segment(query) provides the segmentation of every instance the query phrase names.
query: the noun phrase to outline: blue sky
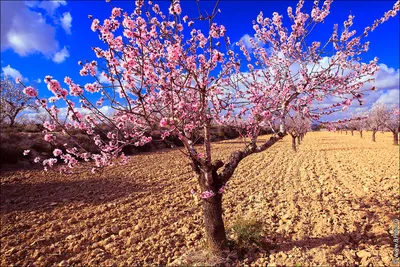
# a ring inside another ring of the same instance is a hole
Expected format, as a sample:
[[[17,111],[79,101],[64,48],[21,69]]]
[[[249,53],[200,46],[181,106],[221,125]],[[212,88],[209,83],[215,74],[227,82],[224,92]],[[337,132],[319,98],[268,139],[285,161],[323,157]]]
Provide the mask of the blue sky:
[[[80,60],[92,60],[97,59],[90,47],[102,45],[96,34],[90,30],[91,22],[88,18],[89,13],[101,21],[109,16],[111,11],[110,4],[103,1],[1,1],[1,65],[2,73],[15,77],[22,77],[25,82],[38,88],[40,96],[45,97],[52,96],[43,82],[44,76],[50,75],[62,82],[65,76],[69,76],[79,83],[84,83],[79,75],[80,66],[76,63]],[[378,56],[381,70],[377,77],[380,90],[367,96],[368,105],[362,109],[368,108],[378,100],[388,103],[399,104],[399,34],[400,16],[398,15],[379,27],[366,38],[370,43],[370,51],[363,56],[366,62]],[[225,26],[232,43],[253,35],[252,22],[262,10],[265,17],[271,17],[274,11],[284,15],[284,23],[287,18],[287,6],[295,8],[297,1],[231,1],[221,0],[219,7],[221,12],[216,18],[216,22]],[[361,33],[366,26],[371,25],[375,19],[380,18],[384,12],[392,8],[395,1],[334,1],[331,6],[331,12],[323,24],[319,26],[312,36],[312,41],[325,41],[330,36],[334,23],[339,23],[339,30],[350,13],[355,14],[354,29]],[[182,13],[194,18],[198,12],[194,1],[181,1]],[[112,1],[113,6],[120,7],[130,13],[134,6],[134,1]],[[215,1],[200,1],[202,10],[210,11]],[[152,1],[159,4],[166,14],[169,1]],[[310,11],[313,1],[306,1],[306,9]],[[355,112],[359,107],[354,107]]]

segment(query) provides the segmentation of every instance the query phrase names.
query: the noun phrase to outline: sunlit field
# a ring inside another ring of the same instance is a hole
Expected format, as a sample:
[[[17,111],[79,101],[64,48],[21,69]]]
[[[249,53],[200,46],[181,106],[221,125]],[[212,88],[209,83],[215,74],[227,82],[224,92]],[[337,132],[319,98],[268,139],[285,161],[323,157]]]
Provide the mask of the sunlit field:
[[[377,132],[377,143],[371,142],[371,132],[364,132],[364,138],[360,138],[356,131],[354,135],[334,132],[308,132],[296,153],[291,150],[291,140],[289,135],[266,151],[252,155],[243,160],[236,171],[223,198],[223,215],[229,243],[236,248],[223,259],[213,259],[213,263],[223,262],[232,266],[276,266],[317,266],[368,266],[392,266],[394,218],[399,218],[399,147],[392,144],[393,136],[388,132]],[[72,176],[45,173],[41,170],[7,172],[1,175],[1,266],[20,265],[88,265],[115,266],[141,264],[181,265],[210,264],[206,254],[200,201],[189,192],[192,188],[198,191],[197,182],[186,157],[175,148],[151,153],[144,153],[131,157],[129,165],[110,169],[100,174],[83,174]],[[226,158],[231,151],[243,147],[236,139],[213,143],[214,158]]]

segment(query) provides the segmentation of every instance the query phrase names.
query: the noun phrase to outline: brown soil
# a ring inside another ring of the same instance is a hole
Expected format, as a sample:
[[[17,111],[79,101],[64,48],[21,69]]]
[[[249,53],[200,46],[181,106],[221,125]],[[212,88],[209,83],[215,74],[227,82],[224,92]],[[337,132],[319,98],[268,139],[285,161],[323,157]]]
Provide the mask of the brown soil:
[[[393,146],[391,133],[377,134],[377,143],[371,142],[371,133],[366,133],[363,139],[357,136],[325,132],[307,134],[297,153],[291,151],[291,139],[286,137],[266,152],[253,155],[243,160],[230,183],[230,187],[224,197],[224,219],[228,230],[238,217],[255,218],[263,225],[263,242],[270,245],[269,249],[250,250],[243,258],[229,264],[247,264],[251,266],[299,265],[304,266],[326,265],[333,266],[354,265],[393,266],[393,220],[399,217],[399,147]],[[92,265],[110,266],[178,263],[185,260],[185,255],[201,250],[204,243],[200,204],[190,193],[190,187],[196,188],[196,180],[184,156],[177,150],[135,155],[128,165],[96,175],[90,174],[75,176],[50,175],[41,171],[23,171],[3,174],[1,178],[1,266],[18,265]],[[242,146],[237,140],[231,140],[213,144],[216,158],[226,158],[231,151]],[[233,238],[232,232],[228,231],[228,235]]]

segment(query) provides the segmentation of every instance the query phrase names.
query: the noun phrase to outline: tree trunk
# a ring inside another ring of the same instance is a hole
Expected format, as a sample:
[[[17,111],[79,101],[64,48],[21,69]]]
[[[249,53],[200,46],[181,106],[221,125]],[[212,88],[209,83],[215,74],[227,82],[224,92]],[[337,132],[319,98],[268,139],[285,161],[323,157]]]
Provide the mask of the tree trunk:
[[[297,151],[296,148],[296,136],[292,136],[292,147],[295,152]]]
[[[284,117],[283,119],[281,118],[280,126],[279,131],[280,132],[284,134],[286,134],[286,130]]]
[[[205,184],[201,184],[202,191],[212,190],[215,194],[215,196],[202,200],[204,223],[208,248],[214,255],[222,255],[223,250],[226,248],[226,234],[222,216],[222,194],[218,194],[218,191],[221,186],[216,173],[208,172],[207,175],[212,175],[212,183],[209,187]],[[201,181],[206,181],[206,174],[202,174]]]
[[[301,143],[301,139],[300,138],[302,137],[298,136],[297,139],[297,144],[300,145]]]
[[[216,194],[216,196],[207,199],[203,201],[203,209],[204,221],[208,246],[211,252],[217,255],[221,255],[226,245],[226,236],[225,229],[222,216],[222,194]]]
[[[9,119],[10,117],[10,122],[9,127],[14,127],[15,123],[15,120],[16,116],[10,116]]]
[[[372,141],[375,142],[376,142],[376,132],[378,131],[373,130],[372,135]]]
[[[394,145],[399,145],[399,140],[398,136],[399,132],[398,131],[394,131],[393,134]]]
[[[363,138],[363,131],[360,131],[360,137]]]

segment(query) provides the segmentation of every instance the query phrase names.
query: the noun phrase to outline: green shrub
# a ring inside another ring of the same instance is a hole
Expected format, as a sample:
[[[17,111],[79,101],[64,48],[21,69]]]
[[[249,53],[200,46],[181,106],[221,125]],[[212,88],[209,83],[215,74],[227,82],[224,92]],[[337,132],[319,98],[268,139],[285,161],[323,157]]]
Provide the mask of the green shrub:
[[[236,237],[238,245],[242,247],[242,246],[246,246],[254,244],[259,244],[262,234],[262,224],[255,219],[249,219],[239,218],[232,226],[232,230],[234,233]]]

